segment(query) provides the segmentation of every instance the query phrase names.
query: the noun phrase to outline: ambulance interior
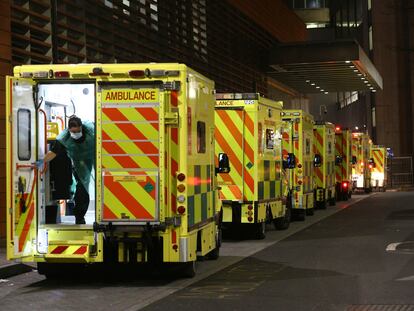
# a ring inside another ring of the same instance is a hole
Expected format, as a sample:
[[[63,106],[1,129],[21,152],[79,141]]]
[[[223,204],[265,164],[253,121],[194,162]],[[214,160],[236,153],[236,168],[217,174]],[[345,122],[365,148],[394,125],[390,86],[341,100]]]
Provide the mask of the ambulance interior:
[[[38,141],[39,151],[38,158],[43,159],[46,152],[50,150],[55,143],[58,135],[67,127],[69,118],[74,114],[81,119],[83,124],[88,121],[95,123],[95,85],[90,83],[76,84],[68,84],[38,84],[38,90],[37,103],[39,109],[38,120],[38,126],[39,130]],[[75,204],[74,197],[76,186],[76,180],[73,174],[72,162],[66,153],[59,155],[54,159],[45,165],[42,176],[42,187],[39,191],[38,218],[39,225],[75,225],[75,220],[73,209]],[[93,167],[91,174],[88,191],[90,200],[87,212],[85,216],[86,225],[92,225],[95,221],[95,167]]]

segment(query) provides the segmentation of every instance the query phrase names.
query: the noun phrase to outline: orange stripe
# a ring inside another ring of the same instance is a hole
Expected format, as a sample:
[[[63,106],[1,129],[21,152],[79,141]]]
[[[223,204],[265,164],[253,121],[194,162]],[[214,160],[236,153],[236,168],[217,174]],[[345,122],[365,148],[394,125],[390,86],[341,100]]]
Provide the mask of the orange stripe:
[[[171,131],[171,137],[172,141],[176,144],[178,144],[178,128],[172,128]]]
[[[244,151],[248,158],[251,163],[254,164],[254,152],[250,145],[248,143],[246,139],[244,141],[244,146],[245,150]]]
[[[103,219],[107,220],[112,219],[118,219],[118,218],[111,210],[106,204],[104,204],[103,215]]]
[[[314,133],[321,147],[322,145],[323,147],[323,139],[319,132],[317,131],[314,132]]]
[[[177,107],[178,105],[178,92],[176,91],[172,91],[171,94],[171,104],[173,107]]]
[[[140,166],[129,156],[112,156],[112,158],[116,160],[123,168],[140,168]],[[124,152],[119,146],[115,144],[116,145],[108,145],[106,146],[110,149],[106,149],[108,153],[113,154],[124,154]],[[102,133],[102,139],[106,140],[111,139],[103,130]]]
[[[34,203],[33,201],[30,205],[29,209],[27,212],[28,214],[22,231],[19,237],[19,252],[23,250],[23,247],[30,229],[31,224],[34,216]]]
[[[315,170],[315,172],[317,176],[322,183],[323,180],[323,176],[321,171],[319,167],[316,167]]]
[[[234,123],[228,115],[226,110],[217,110],[218,115],[228,130],[228,133],[233,136],[236,141],[241,148],[242,146],[242,134],[240,130]],[[236,110],[237,114],[241,115],[242,113],[241,111],[237,111]]]
[[[54,249],[53,250],[51,253],[52,254],[61,254],[67,249],[68,249],[69,246],[63,245],[65,246],[59,246]]]
[[[135,197],[130,194],[127,190],[118,183],[113,181],[113,178],[108,178],[105,182],[105,187],[109,189],[117,198],[123,205],[126,208],[138,219],[153,219],[153,216],[137,201]]]
[[[248,113],[245,113],[244,118],[245,116],[245,125],[251,134],[252,135],[254,136],[254,123],[252,119],[251,118]]]
[[[79,255],[86,253],[87,249],[87,246],[84,245],[80,247],[74,252],[74,254]]]

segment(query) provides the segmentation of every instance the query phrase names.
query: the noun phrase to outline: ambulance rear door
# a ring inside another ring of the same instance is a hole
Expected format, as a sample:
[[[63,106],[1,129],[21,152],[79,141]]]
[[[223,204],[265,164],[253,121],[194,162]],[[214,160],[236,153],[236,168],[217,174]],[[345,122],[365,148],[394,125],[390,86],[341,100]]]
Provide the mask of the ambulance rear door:
[[[33,80],[13,77],[6,77],[7,84],[6,109],[6,118],[7,122],[6,131],[6,147],[7,205],[7,255],[8,259],[23,259],[27,261],[32,260],[36,249],[36,214],[38,173],[35,165],[33,163],[37,160],[36,151],[36,137],[37,121],[34,92],[35,84]]]

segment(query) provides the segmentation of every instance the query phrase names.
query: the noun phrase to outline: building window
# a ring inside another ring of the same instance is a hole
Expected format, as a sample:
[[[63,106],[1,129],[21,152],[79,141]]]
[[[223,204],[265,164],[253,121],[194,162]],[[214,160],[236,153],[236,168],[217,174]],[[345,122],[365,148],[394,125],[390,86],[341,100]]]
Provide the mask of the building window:
[[[17,126],[18,130],[18,158],[22,161],[26,161],[31,159],[31,114],[30,110],[26,109],[19,109],[17,115],[18,122]]]
[[[355,102],[358,101],[359,97],[359,95],[357,91],[353,91],[355,92],[341,92],[337,94],[337,95],[339,106],[341,109],[346,107]]]
[[[205,122],[198,121],[197,124],[197,152],[200,153],[205,153],[206,149],[206,139]]]

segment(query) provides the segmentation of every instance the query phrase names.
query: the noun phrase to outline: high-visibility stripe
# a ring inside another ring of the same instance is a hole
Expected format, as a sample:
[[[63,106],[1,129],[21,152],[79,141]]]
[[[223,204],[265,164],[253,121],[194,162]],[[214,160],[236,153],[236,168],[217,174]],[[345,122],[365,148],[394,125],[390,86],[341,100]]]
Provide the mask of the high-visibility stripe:
[[[242,147],[242,134],[231,119],[230,118],[226,110],[220,110],[216,111],[217,115],[222,119],[223,124],[227,127],[228,131],[228,133],[232,135],[234,137],[235,141],[239,146],[241,149]],[[236,111],[236,112],[241,118],[242,112],[242,111]]]
[[[69,246],[65,245],[61,246],[57,246],[56,249],[55,247],[51,253],[52,254],[62,254],[65,250],[69,248]]]
[[[87,249],[87,246],[85,245],[81,246],[72,254],[80,255],[86,253]]]
[[[249,130],[250,134],[254,136],[254,123],[252,119],[247,112],[246,114],[245,112],[244,118],[245,118],[244,120],[246,128]]]
[[[113,213],[117,215],[122,209],[127,210],[137,219],[146,219],[150,220],[154,219],[154,215],[152,215],[136,198],[137,194],[138,193],[134,192],[134,196],[122,185],[118,182],[114,182],[113,177],[106,177],[104,182],[105,186],[104,194],[104,198],[106,197],[111,198],[111,193],[113,196],[112,201],[115,197],[119,204],[113,204],[109,207]],[[141,196],[144,192],[146,191],[141,191]],[[155,209],[155,202],[154,207]]]

